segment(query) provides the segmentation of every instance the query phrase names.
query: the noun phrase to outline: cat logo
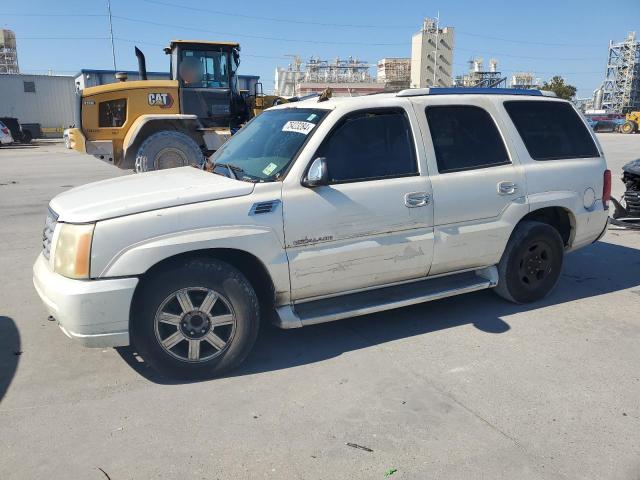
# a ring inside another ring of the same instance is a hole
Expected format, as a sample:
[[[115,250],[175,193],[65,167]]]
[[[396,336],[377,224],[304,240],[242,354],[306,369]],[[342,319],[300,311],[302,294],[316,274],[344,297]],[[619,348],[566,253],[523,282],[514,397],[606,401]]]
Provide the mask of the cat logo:
[[[170,108],[173,104],[173,97],[168,93],[149,93],[148,96],[148,104],[151,106],[158,106],[161,108]]]

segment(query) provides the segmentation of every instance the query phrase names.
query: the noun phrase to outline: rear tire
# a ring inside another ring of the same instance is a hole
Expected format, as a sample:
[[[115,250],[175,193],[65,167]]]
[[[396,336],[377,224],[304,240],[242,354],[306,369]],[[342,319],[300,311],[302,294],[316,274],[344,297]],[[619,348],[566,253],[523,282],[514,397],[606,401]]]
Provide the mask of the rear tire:
[[[543,298],[552,290],[559,278],[563,262],[564,246],[561,236],[556,229],[545,223],[534,221],[523,221],[516,228],[509,241],[498,266],[499,280],[498,285],[494,290],[498,295],[505,299],[518,304],[533,302]]]
[[[143,359],[156,370],[171,377],[186,379],[218,376],[240,365],[252,349],[258,334],[260,321],[260,308],[254,289],[242,273],[225,262],[211,259],[191,259],[162,270],[145,281],[136,297],[131,324],[132,342]]]
[[[204,157],[200,148],[192,138],[182,132],[174,131],[160,131],[151,135],[143,141],[138,150],[135,162],[135,169],[136,173],[193,165],[200,167],[204,161]]]
[[[32,139],[32,137],[31,133],[27,130],[25,131],[23,131],[21,143],[26,144],[27,144],[31,143]]]

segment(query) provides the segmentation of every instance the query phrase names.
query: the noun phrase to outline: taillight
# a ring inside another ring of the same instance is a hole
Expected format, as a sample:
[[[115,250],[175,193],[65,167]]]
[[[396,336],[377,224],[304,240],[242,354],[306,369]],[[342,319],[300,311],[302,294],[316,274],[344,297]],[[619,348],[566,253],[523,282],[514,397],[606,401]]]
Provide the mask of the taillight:
[[[604,172],[603,183],[603,187],[602,198],[604,209],[608,209],[611,196],[611,171],[607,169]]]
[[[9,134],[9,132],[8,128],[2,128],[2,132],[5,134]]]

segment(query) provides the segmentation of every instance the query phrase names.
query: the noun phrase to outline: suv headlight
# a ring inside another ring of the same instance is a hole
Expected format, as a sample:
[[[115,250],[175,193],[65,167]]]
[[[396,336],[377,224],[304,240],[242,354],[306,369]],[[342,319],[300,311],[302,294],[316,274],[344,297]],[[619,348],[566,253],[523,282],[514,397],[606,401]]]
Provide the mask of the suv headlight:
[[[92,239],[95,224],[71,224],[61,223],[54,254],[54,271],[62,275],[70,278],[81,279],[89,277],[90,263],[90,255]]]

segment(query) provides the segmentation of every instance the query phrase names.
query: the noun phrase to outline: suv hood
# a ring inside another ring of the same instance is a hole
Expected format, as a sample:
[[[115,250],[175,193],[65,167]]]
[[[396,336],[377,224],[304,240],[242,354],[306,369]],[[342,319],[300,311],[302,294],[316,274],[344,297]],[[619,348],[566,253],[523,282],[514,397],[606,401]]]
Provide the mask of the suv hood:
[[[233,179],[190,167],[177,168],[124,176],[89,184],[72,189],[57,196],[50,203],[50,208],[58,214],[59,221],[74,223],[86,223],[163,208],[211,200],[236,197],[250,194],[254,188],[254,184]]]

